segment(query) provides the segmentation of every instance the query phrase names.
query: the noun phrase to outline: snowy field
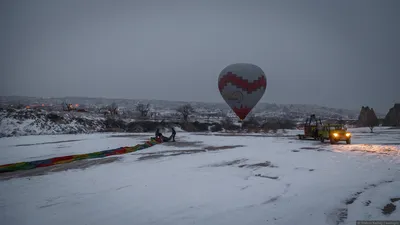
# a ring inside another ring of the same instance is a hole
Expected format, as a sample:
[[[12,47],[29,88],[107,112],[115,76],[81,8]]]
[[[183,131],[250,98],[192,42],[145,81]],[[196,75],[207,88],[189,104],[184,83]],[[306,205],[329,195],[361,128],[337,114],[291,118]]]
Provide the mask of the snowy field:
[[[314,225],[355,224],[356,220],[400,220],[400,129],[376,128],[374,133],[368,133],[369,129],[350,129],[353,133],[352,145],[323,143],[297,140],[293,135],[302,131],[290,131],[273,135],[253,135],[191,134],[178,131],[176,143],[165,143],[130,154],[115,157],[119,160],[83,168],[72,168],[44,175],[34,174],[13,178],[0,174],[0,222],[6,225],[36,225],[51,224],[66,225],[155,224],[159,225],[216,224],[279,224]],[[92,152],[125,146],[132,146],[148,139],[153,134],[92,134],[86,135],[26,136],[0,139],[0,164],[35,160],[72,154]]]

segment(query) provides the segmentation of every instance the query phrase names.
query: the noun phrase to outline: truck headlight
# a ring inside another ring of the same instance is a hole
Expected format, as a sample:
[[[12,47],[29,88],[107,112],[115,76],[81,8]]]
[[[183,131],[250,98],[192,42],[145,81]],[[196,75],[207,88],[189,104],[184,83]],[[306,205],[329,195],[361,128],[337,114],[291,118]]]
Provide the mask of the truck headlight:
[[[351,133],[346,133],[346,136],[349,137],[351,136]]]
[[[338,136],[338,133],[333,133],[333,136],[336,137]]]

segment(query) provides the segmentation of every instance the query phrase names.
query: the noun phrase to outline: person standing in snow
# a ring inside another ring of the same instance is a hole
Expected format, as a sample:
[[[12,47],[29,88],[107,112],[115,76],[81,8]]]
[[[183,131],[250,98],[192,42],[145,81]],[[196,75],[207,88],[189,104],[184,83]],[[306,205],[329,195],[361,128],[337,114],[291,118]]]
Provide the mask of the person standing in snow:
[[[163,135],[159,130],[159,129],[158,127],[155,133],[155,137],[156,139],[160,139],[164,142],[168,142],[172,140],[172,142],[175,142],[175,138],[176,132],[174,128],[172,127],[171,126],[172,133],[170,137],[167,137],[163,136]]]

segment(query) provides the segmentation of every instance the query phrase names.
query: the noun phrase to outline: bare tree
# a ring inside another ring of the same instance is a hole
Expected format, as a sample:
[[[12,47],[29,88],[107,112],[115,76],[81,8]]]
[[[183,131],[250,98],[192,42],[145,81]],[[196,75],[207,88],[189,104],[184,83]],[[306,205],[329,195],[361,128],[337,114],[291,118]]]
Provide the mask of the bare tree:
[[[145,117],[147,117],[150,111],[150,104],[146,104],[146,105],[142,103],[140,103],[136,106],[136,110],[140,113],[140,116],[144,118]]]
[[[245,123],[253,125],[259,125],[259,118],[256,117],[254,113],[250,113],[252,114],[248,115],[244,121]]]
[[[118,105],[114,102],[109,106],[107,107],[109,112],[111,116],[114,116],[118,114]]]
[[[177,110],[177,112],[182,116],[184,121],[187,122],[190,115],[195,112],[194,108],[189,104],[187,104],[180,106]]]
[[[376,115],[373,109],[371,108],[367,113],[367,119],[366,123],[367,123],[366,125],[370,128],[371,132],[372,133],[373,133],[373,129],[374,127],[379,125],[379,120]]]
[[[213,115],[214,114],[208,113],[206,114],[207,120],[207,122],[210,122],[210,120]]]
[[[228,115],[224,115],[221,121],[220,122],[223,128],[227,130],[229,130],[233,128],[234,126],[233,121]]]

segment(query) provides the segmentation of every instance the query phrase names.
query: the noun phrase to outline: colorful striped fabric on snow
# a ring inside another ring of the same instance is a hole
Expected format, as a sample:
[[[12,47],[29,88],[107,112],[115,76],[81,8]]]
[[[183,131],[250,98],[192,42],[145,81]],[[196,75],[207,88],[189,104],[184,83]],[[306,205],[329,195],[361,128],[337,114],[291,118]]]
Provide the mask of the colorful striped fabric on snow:
[[[122,147],[115,149],[107,150],[96,152],[84,154],[72,155],[52,158],[41,160],[14,163],[10,164],[0,165],[0,173],[17,171],[20,170],[27,170],[36,168],[41,167],[46,167],[54,165],[67,163],[80,160],[97,158],[101,158],[114,155],[118,155],[133,152],[144,149],[162,143],[162,140],[160,139],[151,138],[151,139],[143,144],[139,144],[134,146],[128,147]]]

